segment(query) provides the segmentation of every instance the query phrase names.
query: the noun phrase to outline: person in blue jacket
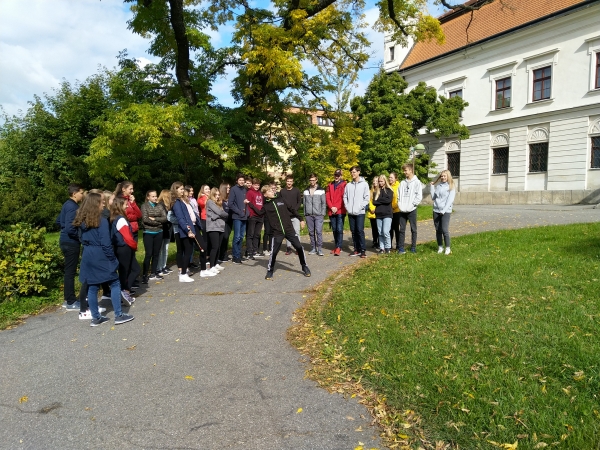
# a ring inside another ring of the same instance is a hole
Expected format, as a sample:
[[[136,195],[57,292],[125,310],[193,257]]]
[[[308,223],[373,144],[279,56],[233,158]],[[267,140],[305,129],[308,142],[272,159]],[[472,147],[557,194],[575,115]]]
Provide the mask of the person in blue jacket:
[[[228,200],[229,211],[233,222],[233,228],[234,236],[232,244],[232,255],[234,264],[241,264],[242,260],[241,258],[242,242],[246,233],[247,220],[249,215],[247,206],[249,202],[246,198],[247,190],[245,186],[245,176],[241,173],[237,175],[236,185],[231,188]]]
[[[449,170],[442,170],[435,181],[430,182],[431,196],[433,203],[433,220],[436,233],[436,237],[438,245],[438,253],[444,253],[447,255],[451,254],[451,243],[449,231],[449,224],[456,192],[455,185]],[[445,252],[443,245],[446,245]]]
[[[79,228],[78,232],[83,249],[80,267],[80,282],[88,284],[88,301],[92,318],[90,326],[95,327],[108,321],[107,317],[100,315],[98,307],[98,290],[102,283],[108,283],[111,293],[111,301],[115,315],[115,325],[125,323],[135,319],[132,315],[124,314],[121,309],[120,293],[121,291],[119,279],[117,272],[118,262],[113,249],[109,221],[101,215],[104,207],[104,199],[102,195],[97,193],[89,193],[86,197],[73,222],[74,226]]]
[[[63,307],[70,311],[80,311],[80,304],[75,293],[75,282],[74,282],[79,261],[81,247],[76,227],[72,225],[79,208],[79,204],[82,200],[84,193],[83,188],[78,184],[73,183],[68,186],[69,199],[63,205],[60,213],[56,220],[56,224],[60,227],[60,232],[59,245],[64,257],[64,300]]]

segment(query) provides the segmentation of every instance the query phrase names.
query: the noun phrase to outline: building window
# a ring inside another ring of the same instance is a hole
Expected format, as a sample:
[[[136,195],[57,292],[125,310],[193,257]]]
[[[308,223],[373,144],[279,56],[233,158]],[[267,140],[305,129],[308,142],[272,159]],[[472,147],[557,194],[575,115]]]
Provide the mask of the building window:
[[[495,109],[499,109],[506,108],[510,107],[511,103],[511,77],[507,77],[507,78],[496,80],[496,102]]]
[[[529,173],[538,172],[547,172],[548,152],[548,142],[529,144]]]
[[[600,136],[596,136],[591,138],[591,168],[600,168]]]
[[[389,61],[394,61],[395,59],[395,46],[390,46],[389,49]]]
[[[458,89],[460,90],[456,90],[449,92],[449,98],[458,97],[462,98],[463,96],[463,94],[462,89]]]
[[[596,54],[596,71],[595,84],[595,88],[600,88],[600,52],[599,52],[597,53]]]
[[[455,152],[453,153],[447,153],[447,167],[453,177],[459,177],[460,175],[460,152]]]
[[[534,71],[533,84],[533,101],[538,101],[550,98],[551,94],[551,66],[541,68]]]
[[[318,126],[322,126],[333,127],[334,125],[334,120],[323,116],[318,116],[317,118],[317,122]]]
[[[493,149],[493,174],[504,174],[508,173],[509,147],[500,147]]]

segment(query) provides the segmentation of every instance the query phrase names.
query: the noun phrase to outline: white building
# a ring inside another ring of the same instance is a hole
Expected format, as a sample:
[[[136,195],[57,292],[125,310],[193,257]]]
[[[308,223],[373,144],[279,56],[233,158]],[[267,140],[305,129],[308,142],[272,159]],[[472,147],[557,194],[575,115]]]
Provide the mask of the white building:
[[[468,140],[446,139],[440,140],[431,135],[423,135],[421,139],[439,170],[447,168],[459,179],[458,202],[465,204],[525,204],[548,203],[565,204],[600,201],[600,0],[497,0],[473,12],[450,12],[439,18],[447,40],[443,46],[433,42],[415,44],[406,50],[386,40],[386,71],[399,71],[412,89],[420,80],[436,88],[439,94],[449,97],[459,95],[470,104],[463,113],[462,121],[471,130]]]

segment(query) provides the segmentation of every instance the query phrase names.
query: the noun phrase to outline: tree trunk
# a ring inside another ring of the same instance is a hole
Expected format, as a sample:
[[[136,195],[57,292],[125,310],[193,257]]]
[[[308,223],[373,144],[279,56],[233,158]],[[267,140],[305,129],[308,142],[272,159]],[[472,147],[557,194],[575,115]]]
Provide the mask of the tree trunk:
[[[183,0],[169,0],[170,8],[171,9],[170,20],[174,32],[176,43],[176,76],[184,96],[190,105],[197,105],[197,100],[196,95],[192,88],[189,75],[189,64],[190,56],[189,43],[186,32],[183,13]]]

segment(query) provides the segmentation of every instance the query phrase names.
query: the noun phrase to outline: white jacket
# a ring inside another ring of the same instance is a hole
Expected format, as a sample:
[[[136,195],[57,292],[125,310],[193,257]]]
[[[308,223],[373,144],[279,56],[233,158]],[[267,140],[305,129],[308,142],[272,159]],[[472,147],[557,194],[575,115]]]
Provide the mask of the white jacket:
[[[367,206],[369,205],[370,197],[369,186],[363,177],[359,177],[358,182],[350,181],[346,185],[343,197],[343,202],[348,214],[353,215],[358,215],[365,214]]]
[[[398,205],[401,212],[410,212],[416,209],[422,200],[422,192],[423,186],[417,176],[413,176],[412,180],[409,181],[408,179],[402,180],[398,188]]]

